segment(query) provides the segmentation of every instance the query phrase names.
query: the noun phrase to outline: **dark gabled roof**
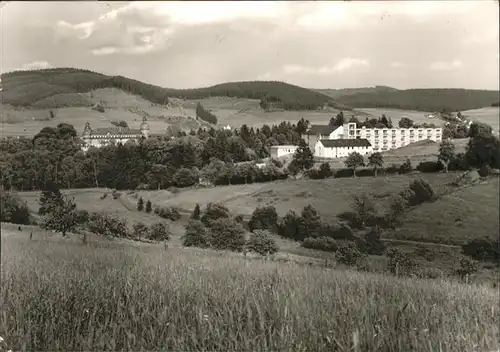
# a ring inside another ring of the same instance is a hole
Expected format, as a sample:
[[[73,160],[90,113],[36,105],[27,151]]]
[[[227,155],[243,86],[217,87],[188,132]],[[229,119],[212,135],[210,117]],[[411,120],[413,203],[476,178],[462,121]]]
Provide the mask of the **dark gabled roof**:
[[[332,127],[328,125],[311,125],[311,127],[307,130],[305,134],[308,135],[319,135],[317,134],[324,135],[328,135],[332,132],[336,130],[339,126],[335,127]]]
[[[123,128],[117,127],[111,127],[109,128],[98,128],[94,130],[92,130],[91,134],[96,135],[105,135],[109,133],[113,135],[140,135],[142,130],[138,129]]]
[[[350,147],[370,147],[371,143],[366,139],[324,139],[319,141],[325,146],[323,147],[329,148]]]

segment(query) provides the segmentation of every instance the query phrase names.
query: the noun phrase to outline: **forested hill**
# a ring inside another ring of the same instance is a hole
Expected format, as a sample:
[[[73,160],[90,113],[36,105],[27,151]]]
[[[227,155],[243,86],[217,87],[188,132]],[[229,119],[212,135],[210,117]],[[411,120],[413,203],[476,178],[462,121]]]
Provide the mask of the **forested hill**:
[[[281,82],[258,81],[226,83],[204,88],[188,89],[179,89],[163,88],[120,76],[109,76],[86,70],[70,68],[51,69],[11,72],[2,75],[2,94],[3,103],[12,105],[29,107],[38,101],[59,94],[66,94],[85,93],[95,89],[104,88],[117,88],[142,97],[154,103],[166,104],[169,98],[198,99],[207,97],[222,96],[244,98],[261,99],[261,108],[268,109],[276,108],[290,110],[313,110],[328,105],[335,108],[350,109],[337,103],[332,98],[319,92]],[[79,100],[75,99],[75,105]]]
[[[390,108],[412,110],[427,111],[431,112],[438,111],[462,111],[466,110],[492,106],[499,98],[499,92],[486,90],[454,89],[418,89],[398,90],[390,87],[380,87],[336,90],[316,90],[329,95],[338,102],[356,108]]]

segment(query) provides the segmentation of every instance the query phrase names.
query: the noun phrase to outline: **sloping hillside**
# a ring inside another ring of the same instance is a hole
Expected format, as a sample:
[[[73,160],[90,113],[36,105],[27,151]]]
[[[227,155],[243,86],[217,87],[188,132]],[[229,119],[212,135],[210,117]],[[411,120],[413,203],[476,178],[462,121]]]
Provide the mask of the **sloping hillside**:
[[[86,70],[65,68],[10,72],[2,75],[2,92],[0,92],[3,103],[15,106],[46,108],[89,106],[90,102],[78,94],[85,93],[101,88],[117,88],[143,98],[157,104],[168,104],[168,98],[197,99],[219,96],[239,98],[260,99],[260,104],[263,109],[314,110],[328,105],[332,107],[348,108],[335,103],[332,98],[324,94],[300,87],[281,82],[270,82],[262,81],[226,83],[204,88],[190,89],[178,89],[164,88],[148,84],[121,76],[109,76]]]
[[[499,91],[460,89],[417,89],[399,90],[387,87],[376,87],[372,88],[349,89],[343,90],[317,90],[323,93],[327,94],[340,103],[356,108],[390,108],[412,110],[427,111],[431,112],[444,110],[451,111],[459,111],[483,108],[491,105],[498,101],[499,95]]]

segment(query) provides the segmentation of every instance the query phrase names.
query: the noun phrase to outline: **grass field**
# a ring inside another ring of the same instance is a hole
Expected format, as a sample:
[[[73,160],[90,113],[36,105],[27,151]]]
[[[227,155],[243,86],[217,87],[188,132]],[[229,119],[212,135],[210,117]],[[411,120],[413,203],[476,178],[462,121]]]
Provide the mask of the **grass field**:
[[[384,113],[387,118],[391,117],[393,124],[393,126],[397,127],[400,120],[404,117],[408,118],[412,120],[418,124],[428,123],[432,123],[436,125],[436,126],[440,126],[444,124],[443,120],[436,118],[426,118],[425,116],[428,112],[417,111],[413,110],[388,109],[374,108],[359,108],[355,111],[360,111],[371,115],[377,117],[381,117]]]
[[[53,241],[27,240],[27,233],[15,233],[2,225],[2,243],[0,303],[0,335],[11,350],[214,350],[255,351],[270,350],[317,351],[322,350],[353,351],[492,351],[500,348],[498,291],[482,285],[464,285],[452,282],[400,279],[389,276],[312,267],[289,263],[244,259],[240,256],[208,251],[169,248],[166,252],[160,246],[124,244],[118,241],[92,240],[86,245],[59,238]]]

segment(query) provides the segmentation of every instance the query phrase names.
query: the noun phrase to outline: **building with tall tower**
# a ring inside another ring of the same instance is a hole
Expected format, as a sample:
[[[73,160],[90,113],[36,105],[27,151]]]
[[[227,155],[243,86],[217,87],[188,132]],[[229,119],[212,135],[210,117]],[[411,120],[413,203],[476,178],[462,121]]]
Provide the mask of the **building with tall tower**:
[[[90,147],[100,148],[107,145],[120,143],[125,144],[128,140],[138,141],[142,139],[146,139],[150,137],[150,128],[146,118],[144,116],[139,129],[133,129],[126,127],[122,127],[102,128],[92,129],[89,122],[86,123],[82,136],[83,145],[82,146],[82,150],[86,152]]]

